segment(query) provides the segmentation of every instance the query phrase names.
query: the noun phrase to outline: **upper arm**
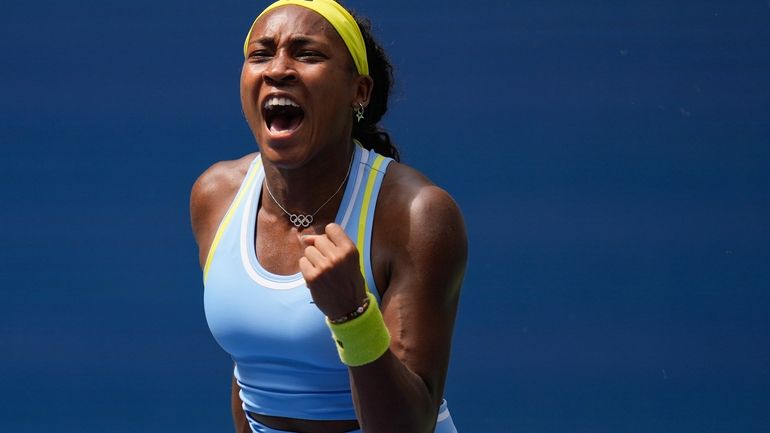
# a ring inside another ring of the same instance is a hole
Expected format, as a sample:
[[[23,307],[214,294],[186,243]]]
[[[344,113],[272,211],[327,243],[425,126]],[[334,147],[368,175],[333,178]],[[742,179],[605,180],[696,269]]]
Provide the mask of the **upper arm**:
[[[447,192],[429,183],[418,182],[394,201],[399,204],[398,219],[406,224],[389,223],[386,231],[391,240],[390,270],[382,304],[384,318],[391,334],[391,350],[407,367],[422,378],[437,405],[443,396],[444,383],[448,366],[453,328],[467,257],[467,240],[463,218],[458,206]]]

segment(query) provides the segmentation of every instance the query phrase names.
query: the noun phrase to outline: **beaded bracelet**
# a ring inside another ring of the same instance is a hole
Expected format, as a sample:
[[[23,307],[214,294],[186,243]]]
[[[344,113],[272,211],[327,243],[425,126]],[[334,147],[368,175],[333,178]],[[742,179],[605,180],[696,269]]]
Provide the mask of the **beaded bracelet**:
[[[334,324],[341,324],[349,321],[358,317],[364,313],[367,309],[370,304],[368,295],[363,301],[361,305],[351,312],[338,318],[334,319],[329,319],[329,323]]]
[[[333,324],[327,319],[327,324],[335,341],[340,359],[344,364],[353,367],[369,364],[380,358],[388,349],[391,341],[389,332],[386,326],[374,295],[368,292],[369,307],[355,320],[351,320],[340,324]]]

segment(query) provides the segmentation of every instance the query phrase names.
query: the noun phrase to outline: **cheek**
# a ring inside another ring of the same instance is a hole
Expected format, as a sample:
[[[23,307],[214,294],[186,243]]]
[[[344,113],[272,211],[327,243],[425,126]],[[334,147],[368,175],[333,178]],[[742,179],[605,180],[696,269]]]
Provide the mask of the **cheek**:
[[[321,89],[313,95],[314,99],[320,106],[325,107],[323,111],[325,116],[333,118],[346,111],[348,106],[351,106],[352,97],[341,89],[341,87],[328,87]]]
[[[254,68],[247,64],[244,64],[241,74],[240,79],[240,85],[241,99],[250,98],[255,98],[256,96],[254,92],[259,77],[259,73],[253,69]]]

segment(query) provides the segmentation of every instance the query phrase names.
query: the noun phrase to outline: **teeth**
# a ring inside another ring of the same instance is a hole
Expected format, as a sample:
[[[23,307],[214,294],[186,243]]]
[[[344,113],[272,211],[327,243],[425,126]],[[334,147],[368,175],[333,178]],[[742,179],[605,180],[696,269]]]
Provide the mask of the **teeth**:
[[[287,98],[283,97],[269,97],[264,104],[264,109],[271,109],[277,106],[286,106],[299,107],[299,105]]]

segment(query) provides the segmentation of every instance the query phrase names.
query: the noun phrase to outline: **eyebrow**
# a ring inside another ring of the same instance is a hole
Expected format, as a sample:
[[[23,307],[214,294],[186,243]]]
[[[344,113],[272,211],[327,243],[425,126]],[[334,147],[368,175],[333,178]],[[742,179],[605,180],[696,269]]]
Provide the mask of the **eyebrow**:
[[[265,36],[249,42],[249,46],[257,44],[261,45],[270,46],[274,45],[274,41],[272,37],[266,36]]]
[[[308,36],[300,35],[290,36],[290,45],[297,46],[302,46],[307,45],[313,43],[319,43],[321,42]],[[271,47],[276,45],[273,37],[269,36],[265,36],[252,41],[248,43],[251,45],[258,44]]]

